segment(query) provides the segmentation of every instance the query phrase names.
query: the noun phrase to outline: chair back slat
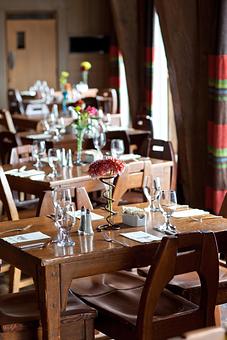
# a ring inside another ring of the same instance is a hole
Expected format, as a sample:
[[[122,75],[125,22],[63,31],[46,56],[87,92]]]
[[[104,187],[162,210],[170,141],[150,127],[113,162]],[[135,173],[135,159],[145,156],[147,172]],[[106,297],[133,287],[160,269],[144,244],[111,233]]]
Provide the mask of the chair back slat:
[[[168,283],[178,271],[184,273],[194,271],[198,273],[201,283],[201,296],[198,308],[193,309],[189,312],[182,316],[182,324],[187,321],[191,323],[196,319],[201,321],[201,327],[214,325],[214,310],[218,286],[218,256],[216,240],[213,232],[202,233],[196,232],[192,234],[180,234],[175,237],[163,238],[152,263],[145,283],[140,302],[138,315],[141,317],[137,319],[137,334],[142,334],[146,330],[143,339],[149,339],[150,334],[154,331],[151,321],[154,315],[156,306],[162,292]],[[165,320],[165,327],[170,327],[174,326],[173,320],[175,316],[173,314],[173,319],[170,315],[169,320]],[[195,254],[198,256],[195,262]]]
[[[5,174],[3,169],[0,165],[0,199],[2,200],[4,208],[6,212],[7,216],[9,220],[19,220],[19,216],[18,213],[13,197],[12,192],[11,190]]]
[[[33,159],[32,154],[32,145],[28,144],[27,145],[23,145],[12,148],[10,158],[10,164],[14,164],[26,162],[30,161]]]

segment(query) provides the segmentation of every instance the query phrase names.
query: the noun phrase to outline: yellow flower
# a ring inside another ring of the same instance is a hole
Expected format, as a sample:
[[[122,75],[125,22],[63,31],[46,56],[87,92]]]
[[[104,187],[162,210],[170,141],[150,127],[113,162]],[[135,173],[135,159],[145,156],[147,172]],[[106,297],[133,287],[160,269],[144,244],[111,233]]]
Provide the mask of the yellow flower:
[[[92,66],[90,62],[86,61],[82,62],[80,65],[81,71],[86,71],[90,70]]]

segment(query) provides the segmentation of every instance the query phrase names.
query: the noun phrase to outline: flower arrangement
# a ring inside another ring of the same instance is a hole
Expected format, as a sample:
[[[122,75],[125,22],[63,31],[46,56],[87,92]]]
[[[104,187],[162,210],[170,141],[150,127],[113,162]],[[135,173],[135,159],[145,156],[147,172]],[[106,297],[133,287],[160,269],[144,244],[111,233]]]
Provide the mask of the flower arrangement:
[[[88,172],[91,177],[105,177],[109,176],[110,177],[114,177],[121,174],[124,171],[125,167],[125,163],[118,159],[110,157],[110,158],[99,160],[96,161],[90,164]]]
[[[80,65],[81,74],[82,78],[82,81],[84,84],[88,84],[88,72],[91,68],[92,67],[91,63],[87,61],[83,61]]]
[[[65,71],[62,71],[60,75],[59,81],[61,86],[62,90],[66,88],[65,87],[68,82],[69,72]]]
[[[85,108],[85,104],[81,101],[80,105],[77,105],[74,109],[76,114],[76,118],[73,123],[75,130],[77,138],[77,165],[81,165],[81,157],[82,147],[83,141],[85,134],[90,134],[88,133],[93,131],[92,130],[93,125],[92,120],[96,120],[97,122],[98,116],[98,110],[94,107],[89,106]]]
[[[90,62],[86,61],[82,61],[84,62],[81,62],[80,66],[81,72],[85,71],[89,71],[90,70],[92,66]]]

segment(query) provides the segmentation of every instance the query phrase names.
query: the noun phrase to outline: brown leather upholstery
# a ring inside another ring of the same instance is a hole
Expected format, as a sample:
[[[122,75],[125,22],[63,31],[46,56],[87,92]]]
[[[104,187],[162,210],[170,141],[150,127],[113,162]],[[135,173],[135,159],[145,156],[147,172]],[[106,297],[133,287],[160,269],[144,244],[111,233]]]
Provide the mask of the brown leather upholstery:
[[[177,250],[176,248],[176,237],[167,238],[163,238],[159,248],[152,262],[149,273],[145,281],[141,278],[135,277],[133,273],[124,272],[122,277],[126,284],[118,283],[114,280],[103,275],[94,279],[89,277],[87,283],[77,284],[72,288],[76,295],[77,295],[87,303],[98,310],[98,316],[95,322],[95,328],[112,338],[117,339],[158,339],[158,340],[180,335],[186,331],[214,324],[214,309],[217,291],[218,275],[218,263],[217,250],[214,236],[211,232],[206,234],[193,233],[177,236]],[[198,305],[191,302],[165,289],[167,284],[175,274],[181,274],[185,272],[190,272],[196,270],[203,278],[202,284],[203,292],[201,300]],[[131,288],[126,287],[130,281]]]
[[[0,297],[0,337],[2,332],[4,335],[4,339],[11,339],[18,331],[18,338],[19,340],[19,335],[22,330],[26,333],[23,340],[30,339],[36,339],[39,331],[39,312],[36,300],[35,290],[12,294],[7,294]],[[89,307],[78,298],[71,294],[69,294],[67,307],[66,310],[62,315],[62,322],[61,339],[68,340],[67,330],[64,328],[65,323],[68,328],[73,326],[74,322],[77,328],[85,328],[77,332],[83,334],[83,336],[74,338],[78,339],[93,339],[94,330],[93,327],[93,320],[96,314],[95,310]],[[88,326],[92,328],[92,332],[89,337],[85,337],[86,331],[85,327],[86,325],[86,321],[92,323]],[[25,330],[29,331],[30,327],[32,330],[33,337],[26,337],[30,332],[25,332]],[[5,337],[5,333],[9,333],[9,337]],[[81,320],[87,320],[82,323],[81,324]]]

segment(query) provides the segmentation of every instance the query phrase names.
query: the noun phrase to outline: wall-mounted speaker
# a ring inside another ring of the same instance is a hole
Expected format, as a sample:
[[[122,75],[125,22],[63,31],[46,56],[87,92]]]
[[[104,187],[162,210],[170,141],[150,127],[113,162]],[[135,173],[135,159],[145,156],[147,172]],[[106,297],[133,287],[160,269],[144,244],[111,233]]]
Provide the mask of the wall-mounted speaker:
[[[72,53],[95,53],[93,52],[102,53],[108,53],[109,49],[109,37],[100,35],[98,36],[86,36],[70,37],[69,40],[69,52]]]

